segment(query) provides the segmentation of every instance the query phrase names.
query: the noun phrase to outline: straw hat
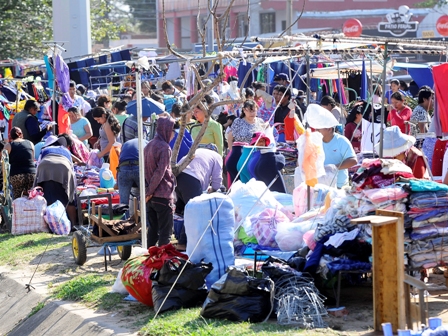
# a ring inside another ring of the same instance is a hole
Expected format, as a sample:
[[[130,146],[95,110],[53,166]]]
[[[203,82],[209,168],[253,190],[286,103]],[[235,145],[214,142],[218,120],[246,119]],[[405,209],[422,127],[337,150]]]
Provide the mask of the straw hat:
[[[316,129],[331,128],[335,127],[340,124],[331,112],[319,105],[315,104],[310,104],[307,108],[307,110],[304,117],[304,121],[308,123],[310,127]]]
[[[386,128],[383,132],[383,156],[388,157],[395,157],[400,154],[411,148],[414,144],[416,140],[413,136],[403,134],[398,126],[393,126]],[[375,145],[375,151],[379,152],[380,143]]]

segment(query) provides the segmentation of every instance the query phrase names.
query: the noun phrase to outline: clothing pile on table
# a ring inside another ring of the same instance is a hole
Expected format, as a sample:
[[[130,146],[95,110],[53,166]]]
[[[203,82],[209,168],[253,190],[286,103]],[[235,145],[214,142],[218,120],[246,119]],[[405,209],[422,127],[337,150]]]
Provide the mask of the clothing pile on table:
[[[408,265],[413,269],[430,268],[446,264],[448,261],[448,247],[445,236],[448,232],[448,186],[431,181],[421,180],[412,180],[408,182],[411,191],[409,202],[409,215],[412,220],[412,230],[408,229],[408,237],[405,251],[408,258]]]

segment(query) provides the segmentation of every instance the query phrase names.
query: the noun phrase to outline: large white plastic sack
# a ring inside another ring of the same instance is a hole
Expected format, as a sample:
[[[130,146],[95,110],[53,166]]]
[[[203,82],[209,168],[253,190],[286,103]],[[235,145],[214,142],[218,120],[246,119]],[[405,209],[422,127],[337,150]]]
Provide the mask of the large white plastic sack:
[[[303,238],[303,233],[301,225],[302,223],[282,222],[277,224],[277,233],[275,239],[279,247],[283,251],[296,251],[303,247],[304,243]]]
[[[213,266],[213,270],[206,278],[206,283],[208,288],[222,276],[226,273],[228,266],[234,265],[234,249],[233,245],[235,220],[234,207],[232,200],[228,196],[218,193],[211,194],[203,194],[192,199],[187,203],[184,213],[184,220],[185,230],[187,237],[187,245],[186,252],[192,262],[197,263],[202,260],[206,263],[211,262]],[[213,222],[209,227],[209,222],[213,217]],[[214,215],[219,206],[218,214]]]
[[[283,206],[276,200],[264,182],[252,179],[247,183],[245,184],[240,181],[235,182],[232,186],[229,196],[232,200],[235,208],[235,212],[237,216],[237,226],[241,224],[247,216],[251,216],[261,212],[267,208],[279,209],[282,210]],[[258,199],[264,192],[264,194],[258,201]]]
[[[294,208],[293,195],[284,193],[276,192],[275,191],[271,193],[277,201],[288,211],[292,213],[293,211],[294,213]]]
[[[118,274],[113,286],[112,287],[111,292],[116,293],[125,294],[129,294],[122,282],[121,278],[123,269],[121,269]]]

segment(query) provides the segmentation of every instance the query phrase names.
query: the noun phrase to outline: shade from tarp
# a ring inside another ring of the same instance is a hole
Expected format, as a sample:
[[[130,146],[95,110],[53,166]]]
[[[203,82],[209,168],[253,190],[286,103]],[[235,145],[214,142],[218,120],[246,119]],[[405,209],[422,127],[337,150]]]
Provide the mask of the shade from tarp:
[[[165,105],[154,100],[150,98],[144,97],[146,98],[142,98],[142,117],[145,118],[150,117],[152,113],[159,114],[163,113],[165,110]],[[133,114],[131,115],[137,116],[137,101],[132,101],[126,106],[126,110],[128,114]]]
[[[420,87],[424,85],[427,85],[432,88],[434,87],[434,81],[432,72],[431,67],[441,64],[437,62],[423,64],[413,63],[407,63],[401,62],[394,65],[394,70],[407,70],[408,73],[417,84]]]
[[[332,66],[330,67],[313,69],[311,72],[311,78],[322,79],[338,79],[338,70],[337,66]],[[344,61],[339,63],[339,69],[342,73],[346,71],[362,71],[362,60],[358,60],[354,61]],[[376,61],[372,61],[372,72],[374,75],[378,75],[382,74],[383,70],[383,65]],[[390,72],[393,67],[393,61],[387,63],[386,70]],[[370,62],[367,62],[366,65],[367,73],[370,77]]]

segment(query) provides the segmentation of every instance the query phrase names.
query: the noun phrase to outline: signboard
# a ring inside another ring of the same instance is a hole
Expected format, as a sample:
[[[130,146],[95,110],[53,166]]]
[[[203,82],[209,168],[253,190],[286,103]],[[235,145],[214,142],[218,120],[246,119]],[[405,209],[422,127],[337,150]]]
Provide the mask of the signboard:
[[[396,37],[401,37],[408,33],[417,31],[419,21],[410,21],[412,15],[409,11],[409,6],[400,6],[397,12],[389,13],[386,17],[388,22],[380,22],[378,25],[378,31],[388,33]]]
[[[359,37],[362,33],[362,25],[360,21],[356,19],[349,19],[344,22],[342,30],[345,36],[350,37]]]
[[[448,36],[448,15],[443,15],[437,20],[436,24],[436,28],[438,33],[442,36]]]

